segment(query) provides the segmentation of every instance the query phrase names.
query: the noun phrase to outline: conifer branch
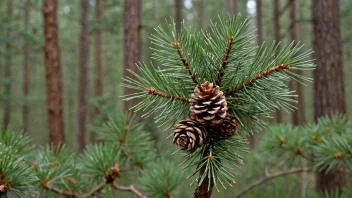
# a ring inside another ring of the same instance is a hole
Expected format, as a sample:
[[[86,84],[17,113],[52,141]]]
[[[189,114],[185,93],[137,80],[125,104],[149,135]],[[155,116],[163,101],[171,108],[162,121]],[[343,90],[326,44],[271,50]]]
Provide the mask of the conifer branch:
[[[135,185],[125,186],[120,186],[115,183],[112,183],[113,188],[117,190],[124,191],[128,191],[136,195],[137,197],[142,198],[148,198],[145,196],[139,191],[133,186]]]
[[[49,183],[46,182],[41,182],[41,186],[45,189],[53,192],[59,195],[60,195],[70,198],[74,198],[78,197],[78,196],[72,193],[68,192],[62,191],[53,187],[47,184]]]
[[[228,61],[230,51],[232,46],[233,37],[230,37],[228,40],[225,52],[223,58],[223,60],[220,66],[216,83],[219,87],[220,86],[222,79],[224,75],[224,70],[227,64],[227,59]]]
[[[184,102],[188,102],[189,100],[185,98],[177,96],[171,96],[165,93],[156,91],[154,88],[146,88],[146,90],[149,95],[153,95],[161,97],[170,98],[176,100],[178,100]]]
[[[180,58],[186,69],[188,73],[191,77],[193,82],[196,84],[197,84],[197,81],[195,76],[189,66],[189,64],[183,55],[179,47],[179,42],[178,44],[177,40],[175,36],[173,37],[174,41],[172,43],[173,46],[176,50]]]
[[[277,172],[276,173],[268,174],[264,177],[247,186],[248,187],[244,189],[234,196],[236,198],[238,198],[242,196],[257,186],[262,184],[274,178],[291,174],[294,174],[302,172],[307,172],[308,170],[308,168],[294,168],[289,170]]]
[[[256,81],[263,77],[267,76],[275,72],[279,72],[281,70],[285,70],[289,69],[290,64],[283,64],[275,66],[270,69],[263,72],[259,74],[253,78],[244,83],[244,84],[237,87],[231,91],[232,94],[242,89],[247,86],[251,85],[252,84]]]

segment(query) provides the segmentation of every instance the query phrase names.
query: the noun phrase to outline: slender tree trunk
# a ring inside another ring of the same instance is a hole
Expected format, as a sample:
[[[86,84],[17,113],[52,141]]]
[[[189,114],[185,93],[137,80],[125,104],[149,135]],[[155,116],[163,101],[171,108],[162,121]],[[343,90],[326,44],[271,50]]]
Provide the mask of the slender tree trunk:
[[[10,80],[11,76],[11,51],[12,49],[11,42],[7,42],[5,45],[6,52],[5,63],[5,70],[4,72],[6,81],[5,82],[5,94],[4,109],[3,126],[5,130],[8,126],[11,120],[11,84]],[[12,0],[7,0],[7,23],[11,23],[12,13]],[[9,29],[6,34],[8,38],[12,35]]]
[[[257,44],[260,45],[261,45],[262,41],[263,41],[262,36],[263,38],[262,29],[262,23],[263,19],[262,14],[262,0],[257,0],[256,5],[256,12],[257,16],[256,14],[257,30]]]
[[[235,15],[236,11],[236,9],[235,0],[228,0],[227,4],[228,8],[228,11],[231,17]]]
[[[102,54],[102,33],[100,27],[98,27],[95,31],[94,35],[95,37],[95,46],[94,50],[95,60],[95,96],[98,98],[102,96],[103,94],[103,83],[102,78],[103,80],[103,75]],[[100,0],[96,0],[95,5],[95,20],[96,24],[101,24],[101,9]],[[92,118],[92,122],[94,122],[99,114],[99,108],[95,107],[93,111]],[[93,142],[94,142],[96,138],[95,133],[91,133],[90,138],[92,143]]]
[[[83,152],[85,144],[86,134],[86,124],[87,102],[87,82],[88,72],[87,74],[88,66],[88,5],[88,0],[81,0],[81,17],[80,24],[81,22],[80,45],[80,55],[79,60],[80,70],[79,93],[79,98],[78,121],[78,148],[80,152]]]
[[[341,39],[339,21],[339,0],[331,1],[313,0],[312,8],[313,20],[313,29],[314,37],[313,41],[314,57],[316,60],[317,67],[314,73],[314,119],[316,120],[322,116],[332,116],[339,113],[346,113],[346,109],[345,94],[343,80],[342,51],[340,44]],[[344,173],[330,172],[323,171],[317,174],[316,183],[316,190],[327,190],[331,193],[337,189],[342,189],[346,184],[346,176]]]
[[[28,104],[27,105],[26,100],[28,97],[30,89],[30,76],[29,59],[29,55],[28,44],[26,40],[24,40],[23,48],[24,62],[24,67],[23,86],[23,92],[25,99],[24,105],[23,108],[23,126],[24,132],[28,132],[29,119],[29,115],[30,111]],[[25,7],[24,6],[25,12],[25,17],[24,22],[25,30],[28,30],[28,26],[30,18],[30,0],[26,0]]]
[[[174,0],[176,1],[175,10],[176,8],[175,12],[176,14],[175,18],[176,26],[176,30],[179,32],[181,29],[181,25],[183,18],[182,14],[183,6],[183,2],[184,4],[183,0]]]
[[[200,5],[200,27],[203,29],[205,29],[206,25],[206,0],[201,0]]]
[[[131,73],[126,70],[130,68],[133,72],[137,70],[135,64],[139,61],[141,54],[141,32],[140,34],[141,27],[141,23],[140,12],[141,4],[140,0],[125,0],[124,11],[124,65],[125,69],[124,72],[124,76],[132,77]],[[124,111],[129,111],[127,110],[132,107],[137,103],[134,101],[126,101],[124,105]],[[124,93],[125,95],[130,94],[135,92],[131,89],[125,88]]]
[[[196,189],[193,195],[193,198],[209,198],[211,197],[214,185],[212,178],[210,182],[210,186],[209,183],[209,179],[206,177],[203,181],[201,185],[198,187]],[[205,170],[205,166],[200,170],[199,179],[202,176]],[[208,188],[209,186],[209,190],[208,192]]]
[[[280,15],[280,9],[279,0],[274,0],[274,33],[274,38],[277,44],[280,40],[280,21],[279,23]],[[282,121],[282,114],[281,110],[276,110],[275,114],[276,120],[279,123],[283,122]]]
[[[295,87],[298,96],[297,100],[298,102],[296,105],[297,109],[293,112],[292,119],[294,125],[299,125],[303,124],[304,120],[304,101],[302,89],[302,85],[301,84],[297,82],[291,81],[292,86]],[[297,41],[296,12],[296,2],[299,0],[290,0],[290,36],[292,41]],[[302,70],[295,71],[298,75],[302,75]]]
[[[61,81],[60,60],[60,56],[58,38],[57,11],[57,0],[43,0],[43,15],[44,27],[45,49],[45,60],[46,74],[47,96],[47,104],[49,124],[49,141],[55,145],[58,145],[60,143],[64,143],[64,133],[63,110]]]

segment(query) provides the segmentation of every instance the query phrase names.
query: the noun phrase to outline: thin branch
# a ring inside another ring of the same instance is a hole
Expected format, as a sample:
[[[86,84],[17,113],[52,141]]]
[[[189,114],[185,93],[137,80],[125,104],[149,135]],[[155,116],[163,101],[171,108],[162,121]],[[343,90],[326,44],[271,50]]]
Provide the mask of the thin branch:
[[[229,54],[232,46],[233,41],[233,37],[230,37],[228,40],[225,52],[223,58],[222,65],[221,63],[220,67],[217,80],[216,83],[219,87],[220,86],[222,79],[224,75],[224,70],[226,66],[228,58],[229,58]]]
[[[69,198],[73,198],[78,197],[78,196],[72,193],[63,191],[60,190],[48,185],[46,182],[42,182],[41,185],[44,189],[51,191],[59,195],[61,195]]]
[[[187,71],[190,76],[191,76],[192,80],[196,85],[197,83],[197,81],[195,76],[191,70],[189,66],[189,64],[183,55],[179,47],[179,43],[177,41],[176,37],[174,37],[174,42],[172,42],[173,47],[175,48],[179,56]]]
[[[157,96],[161,97],[170,98],[184,102],[188,102],[189,100],[185,98],[177,96],[171,96],[167,94],[162,92],[158,92],[153,88],[146,88],[146,90],[148,94]]]
[[[277,172],[275,173],[269,174],[266,176],[262,178],[247,186],[248,187],[238,193],[235,197],[236,198],[240,197],[245,194],[249,191],[255,187],[264,183],[274,178],[291,174],[294,174],[302,172],[306,172],[310,169],[306,168],[294,168],[289,170]]]
[[[282,65],[278,65],[270,69],[259,74],[253,78],[244,83],[244,84],[237,87],[230,92],[233,93],[234,93],[244,88],[245,87],[250,85],[257,81],[257,80],[261,78],[269,75],[275,72],[279,72],[281,70],[285,70],[289,69],[290,64],[280,64]]]
[[[136,195],[137,197],[142,198],[148,198],[145,196],[139,191],[133,186],[135,185],[125,186],[120,186],[115,183],[112,183],[112,186],[117,190],[124,191],[128,191]]]

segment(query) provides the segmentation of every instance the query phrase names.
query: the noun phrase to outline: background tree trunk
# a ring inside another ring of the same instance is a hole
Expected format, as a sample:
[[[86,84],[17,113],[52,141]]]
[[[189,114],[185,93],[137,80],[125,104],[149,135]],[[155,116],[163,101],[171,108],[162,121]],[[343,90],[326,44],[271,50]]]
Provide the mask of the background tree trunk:
[[[296,105],[297,109],[293,112],[292,117],[292,121],[294,125],[299,125],[303,124],[304,120],[304,98],[302,90],[302,86],[301,84],[297,82],[291,81],[293,89],[295,89],[297,93],[298,97],[297,99],[298,103]],[[296,12],[296,4],[297,0],[290,0],[290,36],[291,40],[296,42],[297,41]],[[302,70],[295,71],[298,75],[302,75]]]
[[[25,39],[24,41],[23,48],[24,62],[24,66],[23,85],[23,92],[25,100],[23,108],[23,126],[24,132],[28,132],[29,116],[30,110],[28,105],[26,101],[28,97],[30,89],[30,75],[29,60],[29,56],[28,43]],[[25,7],[24,6],[25,12],[24,25],[25,31],[28,31],[28,26],[30,19],[30,7],[31,5],[30,0],[26,0]]]
[[[236,9],[235,0],[228,0],[227,4],[228,2],[228,11],[231,17],[235,15],[236,11]]]
[[[11,42],[7,41],[5,45],[6,54],[5,55],[5,69],[4,73],[6,81],[5,82],[5,86],[4,94],[5,92],[4,110],[3,125],[4,129],[6,129],[11,121],[11,60],[12,62],[11,58],[12,52],[11,54],[12,49]],[[7,22],[10,23],[12,18],[12,0],[7,0]],[[9,39],[11,36],[11,31],[9,28],[6,34]]]
[[[316,120],[320,117],[325,115],[332,116],[339,113],[346,113],[345,94],[343,80],[342,53],[340,43],[341,39],[340,35],[339,16],[339,1],[329,1],[313,0],[312,8],[313,20],[313,29],[314,37],[313,42],[314,56],[317,66],[314,72],[314,119]],[[346,175],[342,173],[331,172],[327,173],[324,171],[320,173],[317,173],[316,184],[316,190],[327,190],[331,192],[335,189],[340,189],[346,185]]]
[[[200,27],[201,29],[205,29],[206,25],[206,0],[201,0],[200,5]]]
[[[79,95],[78,118],[78,148],[80,152],[83,152],[85,144],[86,132],[86,124],[87,102],[87,82],[88,72],[87,74],[88,66],[88,0],[81,0],[81,17],[80,24],[81,22],[80,45],[80,52],[79,63],[80,67],[79,90]]]
[[[184,4],[183,0],[175,0],[176,2],[175,7],[176,11],[175,9],[176,13],[175,11],[176,15],[175,18],[176,26],[176,30],[179,32],[181,29],[181,25],[183,18],[182,14],[183,6],[183,2]]]
[[[100,98],[103,94],[103,83],[102,78],[103,80],[103,75],[102,54],[102,34],[101,29],[99,25],[101,24],[101,9],[100,0],[96,0],[95,3],[95,23],[96,23],[98,27],[96,28],[94,33],[95,41],[94,56],[95,54],[95,96],[96,98]],[[99,114],[99,108],[95,107],[93,111],[92,118],[92,122],[94,122]],[[90,138],[92,143],[93,142],[94,142],[96,138],[95,133],[91,133]]]
[[[277,45],[280,41],[280,20],[279,22],[280,16],[280,7],[279,0],[274,0],[274,33],[274,39],[276,42]],[[282,114],[281,110],[276,110],[275,115],[276,121],[277,123],[281,123],[282,121]]]
[[[60,143],[64,143],[64,131],[63,112],[61,80],[60,61],[60,57],[58,39],[57,12],[57,0],[43,0],[43,16],[44,26],[45,48],[45,59],[46,73],[47,95],[47,104],[49,124],[49,141],[55,145],[58,145]]]
[[[141,5],[140,0],[125,0],[124,11],[124,68],[124,76],[133,77],[130,72],[127,71],[127,69],[132,69],[130,70],[137,71],[135,64],[140,60],[141,52],[141,26],[140,11]],[[124,109],[126,112],[130,108],[136,104],[136,101],[126,101],[124,105]],[[134,93],[134,90],[125,87],[124,92],[125,95],[129,94]]]
[[[262,19],[263,21],[262,14],[262,0],[257,0],[256,5],[256,11],[257,17],[256,15],[257,29],[257,44],[260,45],[261,45],[262,41],[262,37],[263,33],[262,28]]]

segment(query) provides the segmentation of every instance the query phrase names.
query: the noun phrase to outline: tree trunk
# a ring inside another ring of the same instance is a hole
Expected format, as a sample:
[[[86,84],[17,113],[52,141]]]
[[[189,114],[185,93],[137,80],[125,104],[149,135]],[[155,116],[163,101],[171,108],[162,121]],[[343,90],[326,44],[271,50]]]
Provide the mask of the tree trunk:
[[[296,91],[298,96],[297,100],[298,102],[296,105],[297,109],[293,112],[292,119],[293,117],[292,121],[294,125],[299,125],[303,124],[304,120],[304,101],[302,89],[302,85],[301,84],[297,82],[291,81],[292,86]],[[297,36],[296,17],[296,1],[298,0],[290,0],[290,36],[292,41],[297,41]],[[295,71],[298,75],[302,75],[302,71],[300,70]]]
[[[228,11],[231,17],[235,15],[236,11],[236,9],[235,0],[228,0],[227,4],[228,2]]]
[[[27,99],[29,94],[30,88],[30,76],[29,59],[29,55],[28,44],[26,40],[24,40],[23,48],[24,62],[24,66],[23,85],[23,92],[25,100],[23,108],[23,126],[24,132],[28,132],[29,118],[29,114],[30,112],[28,104],[26,102]],[[26,0],[25,7],[24,6],[25,12],[25,16],[24,21],[25,31],[27,31],[30,18],[30,0]]]
[[[314,119],[316,120],[320,117],[325,115],[332,116],[339,113],[346,113],[345,94],[343,80],[342,53],[340,43],[341,39],[340,35],[339,16],[339,1],[329,1],[313,0],[312,8],[313,20],[313,29],[314,37],[313,42],[314,56],[317,66],[314,72]],[[316,190],[328,190],[331,194],[335,189],[340,189],[346,185],[346,177],[345,173],[329,172],[324,171],[320,173],[317,173],[316,184]]]
[[[200,28],[205,29],[206,25],[206,0],[201,0],[200,5]]]
[[[86,124],[87,102],[87,78],[88,72],[87,74],[88,66],[88,0],[81,0],[81,17],[80,24],[81,22],[80,45],[79,64],[80,68],[79,89],[79,98],[78,121],[78,148],[80,152],[83,152],[85,144],[86,134]]]
[[[140,59],[141,53],[141,32],[140,34],[141,29],[140,6],[141,5],[140,0],[125,0],[124,11],[124,65],[125,69],[124,72],[124,76],[133,77],[130,72],[127,71],[127,69],[134,71],[138,70],[135,65]],[[136,104],[136,101],[126,101],[124,105],[124,110],[127,111]],[[125,95],[129,94],[134,93],[134,89],[125,88],[124,93]]]
[[[44,26],[45,48],[45,60],[46,74],[47,96],[48,119],[49,121],[49,141],[55,145],[58,145],[60,143],[64,143],[64,131],[63,112],[61,80],[60,61],[60,56],[58,38],[57,11],[57,0],[43,0],[43,16]]]
[[[12,49],[11,42],[7,42],[5,46],[6,51],[5,62],[4,75],[6,80],[5,83],[5,88],[4,92],[5,96],[4,107],[4,109],[3,126],[5,130],[8,126],[11,120],[11,79],[10,81],[11,75],[11,51]],[[11,23],[12,13],[12,0],[7,0],[7,23]],[[6,33],[6,34],[8,38],[12,35],[9,29]]]
[[[95,38],[95,46],[94,50],[95,60],[95,95],[97,99],[103,95],[103,80],[102,82],[103,77],[103,73],[102,56],[101,58],[102,50],[102,35],[101,28],[97,27],[94,34]],[[95,21],[97,25],[101,24],[101,9],[100,0],[96,0],[95,3]],[[93,111],[92,118],[92,122],[94,122],[99,114],[99,108],[95,107]],[[91,133],[90,138],[92,143],[93,142],[94,142],[96,138],[95,133]]]
[[[181,25],[183,18],[182,14],[183,6],[183,0],[174,0],[176,1],[175,9],[176,9],[175,11],[176,15],[175,17],[176,29],[178,33],[181,29]]]
[[[209,184],[209,179],[206,177],[203,181],[199,187],[197,187],[193,195],[193,198],[210,198],[212,194],[212,189],[213,191],[214,184],[212,178],[211,180],[210,187]],[[200,171],[199,177],[200,179],[205,170],[205,166],[202,167]],[[209,186],[209,192],[208,189],[208,185]]]
[[[256,10],[257,18],[256,16],[257,28],[257,44],[260,45],[261,45],[262,41],[262,19],[263,21],[262,14],[262,0],[257,0],[256,5]]]
[[[274,38],[276,42],[276,44],[278,44],[280,40],[280,24],[279,20],[280,16],[280,9],[279,0],[274,0],[274,33]],[[277,109],[275,113],[276,122],[281,123],[282,121],[282,114],[281,110]]]

